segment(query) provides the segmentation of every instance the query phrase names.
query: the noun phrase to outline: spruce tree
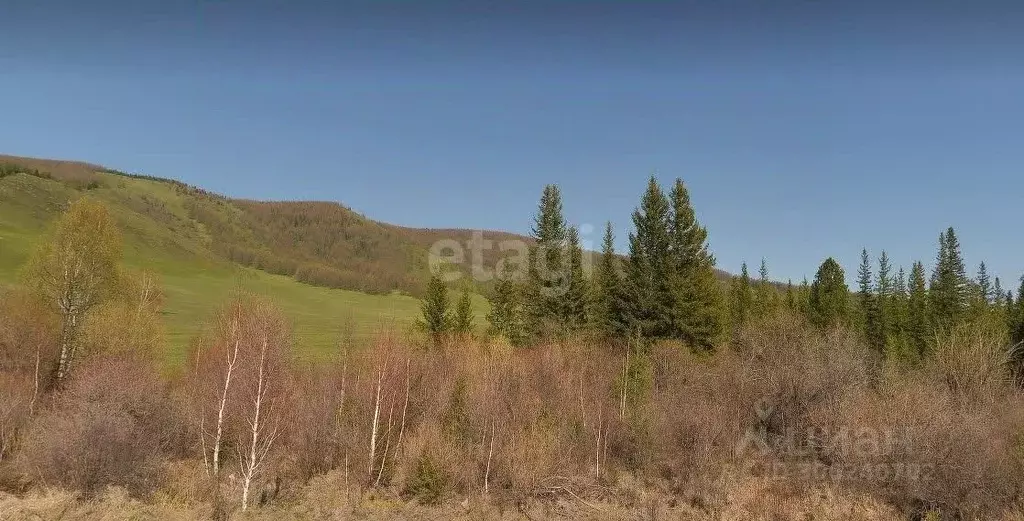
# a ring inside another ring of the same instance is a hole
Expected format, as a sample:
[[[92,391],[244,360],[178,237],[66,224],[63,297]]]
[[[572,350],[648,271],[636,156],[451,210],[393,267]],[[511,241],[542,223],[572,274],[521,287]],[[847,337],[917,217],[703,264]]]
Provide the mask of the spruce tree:
[[[506,266],[505,270],[499,274],[489,301],[491,308],[486,317],[490,325],[488,329],[489,334],[502,336],[514,346],[522,346],[528,342],[528,327],[529,311],[524,304],[522,291],[517,283],[513,280],[511,267]]]
[[[881,351],[884,347],[884,339],[878,314],[878,306],[872,286],[872,276],[870,258],[867,250],[863,248],[861,256],[861,263],[858,270],[858,285],[859,319],[863,334],[869,345]]]
[[[987,268],[985,263],[981,262],[979,266],[976,280],[977,288],[977,296],[980,297],[981,301],[986,304],[990,303],[992,298],[992,291],[991,280],[987,272]]]
[[[565,295],[563,299],[562,314],[563,328],[569,331],[581,330],[587,324],[587,282],[583,268],[582,261],[583,252],[581,247],[577,227],[569,227],[567,232],[568,260],[567,264],[568,276]]]
[[[754,299],[754,304],[755,314],[760,317],[764,317],[770,315],[774,310],[776,306],[776,293],[769,280],[769,275],[766,261],[763,257],[761,263],[759,270],[759,278],[754,290],[755,294]]]
[[[753,296],[750,279],[746,262],[743,262],[741,269],[741,273],[739,277],[733,277],[730,288],[730,313],[732,321],[734,327],[741,327],[751,315],[753,303]]]
[[[1021,283],[1017,295],[1017,301],[1011,306],[1013,309],[1011,335],[1011,339],[1014,344],[1024,341],[1024,276],[1020,278]]]
[[[464,286],[457,304],[453,321],[453,331],[458,335],[467,336],[472,334],[474,327],[474,321],[469,284]]]
[[[1013,292],[1009,290],[1007,290],[1005,298],[1004,321],[1007,333],[1012,341],[1014,336],[1016,322],[1015,321],[1017,306],[1014,299]],[[1020,295],[1018,295],[1018,299],[1020,299]]]
[[[810,294],[811,294],[810,283],[805,275],[797,292],[797,301],[800,313],[809,321],[811,321]]]
[[[1024,348],[1021,344],[1024,340],[1024,276],[1022,276],[1019,290],[1018,290],[1016,302],[1014,302],[1012,295],[1008,294],[1008,304],[1007,323],[1011,342],[1010,363],[1018,381],[1020,381],[1022,372],[1022,365],[1024,365]]]
[[[671,264],[669,228],[670,208],[668,200],[652,175],[639,207],[632,214],[635,232],[629,235],[629,257],[627,263],[624,283],[625,311],[629,331],[647,338],[665,338],[671,333],[673,300],[670,285]]]
[[[992,292],[992,299],[993,305],[997,310],[1001,312],[1005,303],[1005,293],[1002,288],[1000,278],[995,276],[993,283]]]
[[[887,339],[888,353],[892,353],[905,360],[913,360],[918,358],[911,345],[909,333],[909,303],[906,276],[904,269],[900,266],[892,286],[892,295],[887,313],[890,327]]]
[[[788,279],[787,283],[786,292],[786,308],[790,311],[796,312],[799,310],[796,298],[795,291],[793,286],[792,279]]]
[[[615,254],[614,245],[614,236],[612,224],[609,220],[606,225],[602,243],[602,252],[594,277],[594,302],[592,307],[591,320],[596,330],[606,337],[623,337],[627,334],[623,313],[623,305],[621,296],[622,284],[619,261]]]
[[[925,269],[923,263],[916,261],[913,266],[910,276],[908,292],[908,339],[913,352],[919,357],[925,356],[932,334],[930,315],[928,308],[929,300],[927,293],[925,278]]]
[[[535,336],[550,333],[561,329],[560,323],[563,319],[569,280],[565,264],[566,224],[563,214],[561,194],[557,185],[546,185],[543,191],[531,233],[535,243],[530,252],[529,278],[526,285],[529,307],[529,320],[528,327],[530,334]]]
[[[880,347],[884,351],[892,331],[892,318],[893,282],[892,267],[887,252],[883,250],[879,259],[879,269],[875,283],[875,309]]]
[[[669,263],[670,319],[670,334],[694,348],[709,350],[714,347],[723,330],[722,315],[723,300],[720,287],[714,272],[715,260],[707,248],[707,230],[697,221],[688,192],[682,180],[677,178],[670,193]]]
[[[446,285],[441,277],[435,274],[431,276],[426,288],[426,292],[421,307],[422,316],[421,324],[424,329],[436,342],[440,342],[444,335],[452,330],[452,320],[449,310],[448,291]]]
[[[967,301],[967,281],[966,272],[960,251],[960,247],[954,229],[950,227],[940,238],[939,252],[929,291],[929,304],[933,328],[937,331],[947,331],[963,319]]]
[[[969,283],[969,316],[973,321],[983,320],[989,317],[989,312],[992,305],[992,285],[991,280],[987,272],[987,268],[985,263],[981,262],[979,266],[976,278]]]
[[[822,264],[817,271],[814,281],[811,285],[809,302],[811,322],[819,327],[824,328],[847,323],[848,319],[848,308],[849,290],[845,282],[845,275],[843,269],[833,258],[829,257]]]

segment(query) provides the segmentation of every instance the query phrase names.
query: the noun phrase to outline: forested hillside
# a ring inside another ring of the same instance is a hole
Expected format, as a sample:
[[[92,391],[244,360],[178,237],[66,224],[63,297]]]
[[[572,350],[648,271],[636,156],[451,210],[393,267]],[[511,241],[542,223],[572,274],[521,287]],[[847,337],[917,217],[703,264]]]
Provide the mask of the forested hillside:
[[[453,239],[464,243],[471,239],[472,231],[461,229],[420,229],[395,226],[369,219],[336,202],[270,202],[233,199],[173,180],[132,174],[82,162],[61,161],[0,155],[0,175],[11,176],[20,173],[61,184],[47,189],[51,193],[60,192],[45,205],[38,188],[30,188],[23,182],[10,182],[5,194],[9,198],[21,198],[23,206],[43,205],[32,212],[39,217],[53,217],[58,205],[88,191],[162,228],[168,246],[292,277],[313,285],[383,294],[396,291],[414,295],[421,294],[427,278],[427,253],[431,245],[442,239]],[[483,236],[491,240],[528,239],[511,233],[486,231]],[[492,262],[497,250],[484,250],[484,262]]]
[[[170,360],[181,360],[185,347],[207,316],[233,288],[243,287],[273,296],[295,322],[296,339],[301,353],[314,354],[332,352],[340,329],[349,329],[358,336],[366,336],[384,325],[408,326],[419,310],[417,298],[427,280],[427,250],[440,237],[467,241],[473,233],[467,230],[424,230],[400,227],[373,221],[339,204],[324,202],[267,202],[235,200],[175,181],[125,173],[86,163],[0,155],[0,284],[14,282],[34,247],[69,203],[87,195],[107,204],[125,236],[125,263],[131,267],[153,271],[165,288]],[[485,307],[483,297],[474,296],[475,310],[482,312]],[[499,240],[512,234],[485,232],[485,237]]]

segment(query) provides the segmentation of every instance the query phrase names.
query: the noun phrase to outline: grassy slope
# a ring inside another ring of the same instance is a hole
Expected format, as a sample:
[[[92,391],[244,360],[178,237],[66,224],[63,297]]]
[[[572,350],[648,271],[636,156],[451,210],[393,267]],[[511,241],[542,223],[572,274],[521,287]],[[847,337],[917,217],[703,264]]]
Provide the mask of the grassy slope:
[[[330,356],[341,335],[367,336],[380,326],[408,327],[418,314],[419,302],[416,298],[400,295],[370,295],[353,291],[322,288],[300,283],[291,278],[238,266],[213,253],[210,248],[212,238],[202,225],[190,217],[186,208],[188,196],[180,193],[170,184],[99,173],[101,187],[85,192],[66,183],[18,174],[0,179],[0,283],[12,283],[33,248],[68,201],[87,193],[108,203],[121,225],[125,241],[125,264],[133,268],[150,270],[158,274],[166,294],[166,321],[168,328],[167,361],[173,365],[181,362],[191,339],[200,332],[214,311],[239,287],[270,296],[284,309],[293,321],[297,355],[305,357]],[[476,300],[478,314],[482,314],[485,303],[479,295]],[[231,205],[224,205],[224,212],[233,211]]]

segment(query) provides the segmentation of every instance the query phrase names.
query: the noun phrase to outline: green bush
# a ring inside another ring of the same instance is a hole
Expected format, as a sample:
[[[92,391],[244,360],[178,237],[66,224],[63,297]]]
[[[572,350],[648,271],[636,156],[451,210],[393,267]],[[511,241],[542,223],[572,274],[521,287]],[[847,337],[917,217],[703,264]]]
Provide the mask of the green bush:
[[[413,472],[405,488],[405,494],[414,498],[427,505],[435,505],[441,502],[447,483],[447,478],[441,469],[428,454],[424,453],[418,458]]]

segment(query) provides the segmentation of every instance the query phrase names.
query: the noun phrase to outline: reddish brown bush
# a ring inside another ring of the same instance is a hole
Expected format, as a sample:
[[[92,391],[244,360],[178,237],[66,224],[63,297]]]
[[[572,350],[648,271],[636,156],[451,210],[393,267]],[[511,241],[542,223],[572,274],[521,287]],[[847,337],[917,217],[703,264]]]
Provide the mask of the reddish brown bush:
[[[20,430],[33,412],[40,406],[45,394],[52,385],[57,353],[56,333],[57,328],[56,317],[37,299],[25,292],[16,290],[8,290],[0,293],[0,464],[11,454],[16,444]]]
[[[56,398],[54,404],[31,423],[24,436],[19,458],[24,473],[42,485],[57,485],[92,495],[108,485],[122,486],[136,494],[143,494],[158,486],[162,464],[180,441],[175,431],[182,424],[168,398],[166,385],[149,363],[124,355],[94,359],[84,362]]]

